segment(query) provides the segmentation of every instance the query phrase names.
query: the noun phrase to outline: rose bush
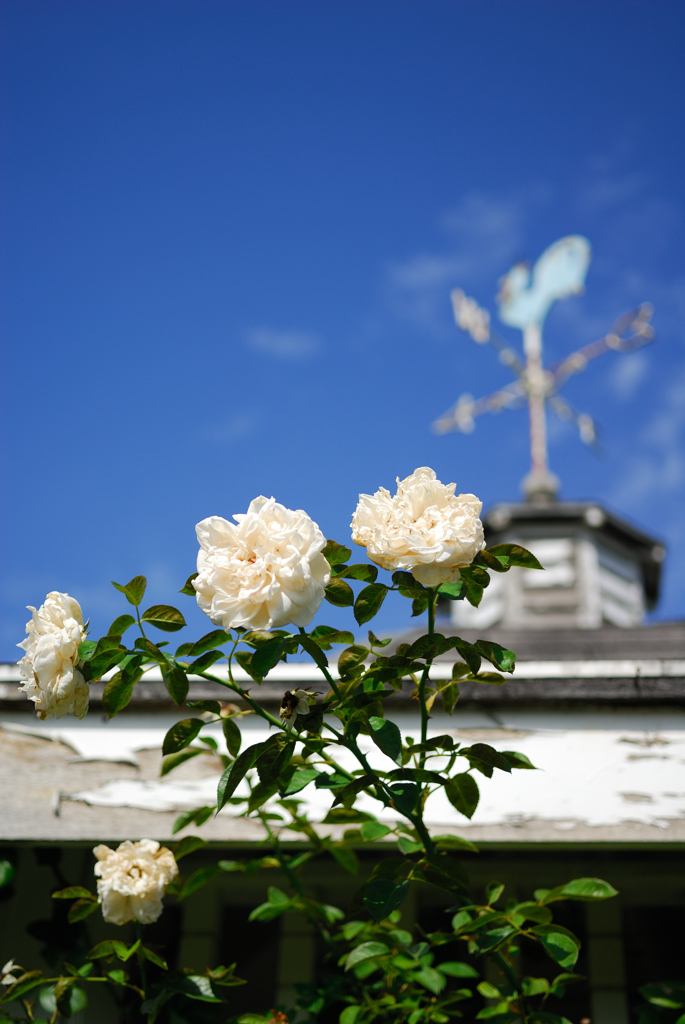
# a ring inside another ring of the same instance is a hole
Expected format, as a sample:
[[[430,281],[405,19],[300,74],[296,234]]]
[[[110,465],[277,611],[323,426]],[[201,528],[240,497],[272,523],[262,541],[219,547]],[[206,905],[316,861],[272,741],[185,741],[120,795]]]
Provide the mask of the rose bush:
[[[232,628],[271,629],[291,623],[304,627],[311,622],[324,597],[324,589],[330,579],[330,566],[322,554],[325,538],[315,522],[305,512],[288,510],[273,499],[260,496],[252,501],[246,514],[234,515],[237,526],[220,517],[210,517],[197,525],[196,532],[201,548],[197,560],[198,575],[194,581],[198,604],[214,623],[227,630]]]
[[[53,717],[60,718],[69,713],[81,719],[88,713],[89,689],[79,668],[79,646],[85,639],[86,635],[81,608],[77,600],[64,593],[51,592],[38,610],[31,606],[32,618],[26,627],[27,638],[17,645],[26,652],[18,664],[24,682],[21,687],[33,702],[39,718],[46,719]]]
[[[105,920],[118,926],[135,921],[135,932],[102,941],[76,961],[67,949],[57,978],[7,964],[0,979],[0,1020],[36,1021],[39,1003],[55,1023],[84,1009],[88,983],[114,991],[122,1019],[155,1022],[171,1000],[170,1019],[248,1024],[287,1024],[288,1019],[345,1024],[449,1024],[463,1016],[509,1024],[569,1024],[548,1008],[548,998],[563,998],[581,944],[571,931],[554,923],[552,905],[561,900],[601,900],[616,894],[602,879],[585,878],[535,891],[533,900],[504,899],[504,885],[492,881],[484,896],[472,889],[459,854],[478,850],[449,823],[449,832],[432,833],[426,818],[433,794],[444,794],[455,812],[471,820],[479,804],[480,786],[495,773],[534,769],[525,754],[466,739],[458,729],[438,731],[429,719],[439,701],[448,716],[456,710],[461,683],[502,684],[515,667],[515,653],[488,639],[471,642],[435,631],[437,599],[467,600],[477,607],[493,572],[542,568],[532,554],[514,543],[484,549],[479,499],[443,485],[427,467],[400,481],[394,498],[384,489],[361,498],[353,519],[354,541],[365,546],[373,563],[348,564],[352,549],[324,537],[312,519],[260,496],[234,525],[216,516],[199,523],[198,571],[182,588],[220,627],[172,651],[165,637],[186,625],[182,611],[167,604],[142,608],[147,582],[142,575],[115,586],[137,613],[119,615],[99,640],[86,640],[79,605],[66,595],[52,593],[29,625],[25,659],[44,711],[85,710],[76,674],[84,683],[106,679],[101,703],[110,718],[124,709],[145,673],[159,672],[175,705],[196,713],[174,722],[162,742],[162,776],[195,757],[221,760],[215,804],[183,811],[173,826],[173,835],[223,812],[251,819],[264,841],[216,862],[204,838],[186,833],[170,850],[150,840],[95,847],[97,896],[79,884],[54,891],[53,898],[73,901],[65,917],[74,926],[101,907]],[[262,986],[252,992],[259,1013],[227,1016],[224,988],[240,984],[240,964],[207,966],[203,973],[167,965],[156,946],[143,945],[143,927],[160,917],[164,895],[183,901],[225,871],[254,876],[279,869],[282,888],[269,877],[264,901],[252,909],[250,921],[273,921],[282,914],[300,914],[317,937],[324,967],[284,1005],[269,1008]],[[369,631],[367,640],[323,623],[305,630],[324,597],[335,608],[351,608],[359,627],[373,619],[391,590],[410,600],[414,617],[427,613],[427,632],[397,646]],[[321,672],[322,690],[288,689],[277,712],[259,686],[279,662],[304,651]],[[415,884],[439,889],[448,914],[434,933],[400,924],[400,910]],[[347,909],[322,902],[319,881],[335,864],[352,875],[360,872],[359,850],[372,855]],[[538,943],[552,961],[551,978],[521,977],[520,944]],[[394,697],[408,685],[418,714],[408,728],[393,716]],[[233,700],[190,699],[190,676]],[[454,655],[450,678],[431,679],[433,659]],[[176,861],[202,853],[204,860],[182,880]],[[246,714],[260,718],[262,736],[243,726]],[[69,677],[75,693],[60,693],[57,680]],[[247,688],[236,679],[235,662],[250,679]],[[334,669],[328,660],[336,645],[344,646]],[[324,869],[309,875],[308,864],[321,857]],[[21,1016],[6,1016],[5,1007],[19,1003]],[[391,578],[381,581],[377,564],[391,571]],[[320,801],[329,798],[324,817]]]
[[[122,925],[132,920],[145,924],[150,924],[158,919],[164,909],[162,901],[167,885],[178,873],[178,867],[171,851],[154,840],[143,839],[137,842],[125,841],[114,850],[102,844],[94,848],[93,852],[97,860],[94,871],[99,878],[97,885],[98,899],[101,904],[104,919],[110,923]]]
[[[368,558],[387,571],[409,570],[417,581],[426,587],[435,587],[460,580],[459,569],[470,564],[484,545],[484,535],[480,515],[483,503],[472,494],[455,495],[456,484],[442,485],[431,468],[422,467],[403,480],[397,479],[397,493],[393,498],[383,486],[373,495],[361,494],[352,521],[352,538],[355,543],[366,548]]]

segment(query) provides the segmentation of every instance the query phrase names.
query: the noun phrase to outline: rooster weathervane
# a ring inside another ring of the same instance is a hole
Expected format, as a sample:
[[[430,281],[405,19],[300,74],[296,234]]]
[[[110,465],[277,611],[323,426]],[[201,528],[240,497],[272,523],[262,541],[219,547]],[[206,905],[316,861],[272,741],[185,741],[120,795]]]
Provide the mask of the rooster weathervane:
[[[468,433],[474,430],[474,418],[480,414],[528,404],[530,424],[531,470],[522,483],[528,500],[549,501],[556,496],[560,484],[548,466],[546,420],[546,405],[563,420],[576,423],[582,442],[594,446],[598,443],[595,423],[589,415],[577,412],[558,392],[569,377],[584,370],[588,361],[608,351],[631,352],[654,340],[654,331],[650,323],[653,309],[648,302],[620,317],[604,337],[579,349],[560,361],[545,368],[542,362],[542,326],[553,302],[582,293],[591,255],[591,244],[582,236],[572,234],[552,244],[540,257],[531,271],[527,264],[517,263],[501,280],[497,299],[500,319],[507,325],[519,328],[523,334],[524,360],[491,327],[489,313],[457,288],[451,294],[456,324],[480,344],[490,343],[498,352],[500,359],[518,376],[514,382],[486,397],[476,400],[464,393],[451,409],[433,423],[433,429],[440,434],[456,430]]]

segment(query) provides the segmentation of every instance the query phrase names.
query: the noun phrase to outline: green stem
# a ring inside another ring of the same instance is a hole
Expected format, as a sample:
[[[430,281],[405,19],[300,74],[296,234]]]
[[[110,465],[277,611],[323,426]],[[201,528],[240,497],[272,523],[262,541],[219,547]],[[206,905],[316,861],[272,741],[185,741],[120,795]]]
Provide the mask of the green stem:
[[[263,811],[259,808],[258,815],[260,820],[265,828],[274,852],[281,868],[293,887],[299,895],[303,896],[304,892],[300,880],[290,866],[287,857],[283,852],[278,838],[273,831]]]
[[[145,960],[142,941],[142,926],[137,919],[135,923],[136,931],[136,935],[137,939],[140,943],[136,952],[138,961],[141,978],[141,983],[143,991],[143,1001],[147,1000],[147,980]],[[151,1019],[148,1015],[148,1021]]]
[[[286,728],[281,720],[272,715],[268,712],[257,702],[250,697],[248,693],[238,684],[230,678],[226,680],[205,671],[193,670],[193,674],[200,676],[230,689],[239,695],[255,713],[273,725],[286,732]]]
[[[136,612],[137,622],[140,630],[143,637],[147,639],[142,623],[140,616],[140,611],[138,606],[136,604]]]
[[[426,661],[418,686],[418,697],[420,706],[421,722],[421,743],[427,742],[429,714],[426,705],[426,687],[428,682],[433,659],[432,654]],[[428,634],[432,635],[435,631],[435,609],[437,601],[437,590],[430,590],[428,606]],[[427,753],[423,751],[420,757],[420,768],[424,767]]]

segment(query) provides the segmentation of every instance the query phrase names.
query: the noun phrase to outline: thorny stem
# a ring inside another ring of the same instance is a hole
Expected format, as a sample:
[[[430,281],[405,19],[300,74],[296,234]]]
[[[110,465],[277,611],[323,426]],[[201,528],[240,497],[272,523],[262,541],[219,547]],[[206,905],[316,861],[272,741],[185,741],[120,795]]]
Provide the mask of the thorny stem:
[[[229,677],[229,680],[223,679],[205,671],[195,669],[193,673],[230,689],[239,695],[255,713],[273,725],[284,731],[285,727],[282,721],[269,713],[257,702],[249,696],[249,693]]]

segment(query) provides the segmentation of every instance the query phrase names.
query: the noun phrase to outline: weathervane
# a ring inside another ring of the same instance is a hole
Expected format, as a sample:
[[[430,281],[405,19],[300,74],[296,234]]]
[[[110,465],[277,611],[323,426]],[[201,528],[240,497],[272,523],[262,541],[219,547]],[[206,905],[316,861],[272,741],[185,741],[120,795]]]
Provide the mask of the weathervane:
[[[546,424],[546,403],[563,420],[574,422],[584,443],[595,446],[597,442],[596,428],[591,416],[577,411],[557,393],[569,377],[584,370],[588,361],[608,351],[632,352],[653,340],[654,331],[650,323],[653,309],[648,302],[619,318],[608,334],[544,369],[542,361],[542,328],[546,315],[554,302],[583,292],[585,278],[591,257],[591,244],[582,236],[570,235],[552,244],[540,257],[531,271],[527,264],[517,263],[501,280],[497,297],[500,319],[508,325],[519,328],[523,334],[524,361],[491,327],[489,313],[457,288],[451,294],[456,324],[480,344],[489,343],[498,351],[500,359],[519,379],[479,401],[464,393],[455,405],[432,425],[437,434],[457,430],[468,433],[474,430],[474,418],[482,413],[528,404],[530,421],[531,471],[522,483],[529,501],[551,501],[556,495],[560,483],[548,467]]]

